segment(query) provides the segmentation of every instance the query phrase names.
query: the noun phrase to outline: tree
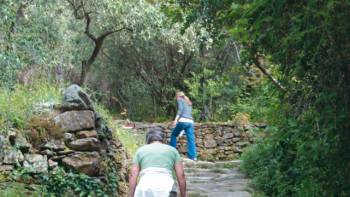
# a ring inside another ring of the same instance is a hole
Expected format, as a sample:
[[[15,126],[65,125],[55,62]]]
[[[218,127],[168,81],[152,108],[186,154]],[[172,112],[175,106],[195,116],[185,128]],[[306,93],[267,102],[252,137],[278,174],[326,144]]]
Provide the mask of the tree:
[[[95,61],[101,50],[104,42],[107,37],[108,36],[114,33],[126,30],[132,31],[132,29],[128,27],[120,21],[113,25],[109,22],[108,26],[112,26],[110,27],[102,28],[102,32],[95,36],[92,32],[91,27],[92,19],[92,15],[98,15],[98,17],[107,17],[103,20],[107,20],[110,18],[114,18],[114,16],[103,16],[103,13],[107,12],[108,13],[115,11],[117,11],[112,9],[108,10],[109,6],[108,7],[108,3],[112,3],[114,2],[105,1],[106,4],[96,2],[92,1],[72,0],[67,0],[73,9],[73,13],[76,19],[85,21],[85,28],[84,33],[94,44],[94,48],[91,54],[87,60],[83,60],[81,66],[81,72],[80,76],[79,85],[83,85],[86,79],[86,75],[89,71],[92,65]],[[95,24],[99,26],[102,21],[97,21]],[[101,10],[97,10],[96,7],[98,7],[101,6],[102,8]],[[95,6],[95,8],[91,8]],[[97,20],[99,19],[94,18]]]

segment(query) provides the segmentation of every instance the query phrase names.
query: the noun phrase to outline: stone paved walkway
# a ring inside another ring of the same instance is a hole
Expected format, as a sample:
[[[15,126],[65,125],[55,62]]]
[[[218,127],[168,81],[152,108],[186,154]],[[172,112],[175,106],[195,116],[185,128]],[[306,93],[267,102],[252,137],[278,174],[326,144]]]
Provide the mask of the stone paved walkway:
[[[238,166],[240,162],[239,160],[222,162],[214,162],[198,161],[194,162],[190,160],[185,160],[185,171],[187,183],[187,187],[189,195],[189,197],[252,197],[247,186],[248,180],[245,175],[240,172]]]

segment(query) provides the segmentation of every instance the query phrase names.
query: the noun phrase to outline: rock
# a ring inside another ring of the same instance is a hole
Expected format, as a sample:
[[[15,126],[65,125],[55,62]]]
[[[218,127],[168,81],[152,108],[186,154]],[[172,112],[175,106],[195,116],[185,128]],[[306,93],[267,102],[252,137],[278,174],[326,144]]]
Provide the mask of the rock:
[[[48,165],[49,169],[56,169],[54,168],[58,167],[58,162],[52,161],[54,160],[49,159],[48,161]]]
[[[235,149],[234,148],[230,146],[228,146],[223,148],[225,149],[223,150],[228,151]]]
[[[61,114],[57,115],[54,119],[55,124],[59,126],[61,128],[66,132],[71,132],[89,129],[93,129],[95,126],[95,117],[94,112],[89,110],[84,110],[86,111],[68,111]]]
[[[64,157],[65,159],[65,155],[62,155],[58,156],[53,156],[51,159],[51,160],[56,161],[62,162],[61,161]]]
[[[64,141],[67,145],[68,144],[72,141],[76,139],[75,138],[74,134],[70,133],[65,133],[64,136]]]
[[[55,102],[53,101],[50,101],[46,102],[36,103],[33,107],[33,112],[37,114],[48,113],[54,108]]]
[[[29,151],[32,147],[32,145],[31,144],[27,142],[26,138],[22,137],[24,136],[20,136],[16,138],[16,145],[22,152],[23,153],[28,153]]]
[[[238,138],[233,138],[232,140],[234,143],[240,141],[242,139]]]
[[[60,151],[65,149],[65,146],[63,141],[59,140],[56,140],[52,139],[51,140],[47,142],[43,145],[42,144],[41,149],[48,149],[54,151]]]
[[[11,145],[14,146],[16,141],[17,135],[17,133],[15,132],[11,132],[8,136],[9,140]]]
[[[39,154],[25,154],[25,159],[23,165],[23,166],[28,172],[35,173],[46,173],[48,170],[48,166],[47,157],[45,154],[44,156]]]
[[[217,141],[217,145],[219,146],[223,146],[225,143],[223,142],[226,142],[222,139],[218,140]],[[222,147],[220,147],[220,148],[221,148]]]
[[[14,148],[9,149],[5,150],[4,149],[3,156],[3,162],[1,163],[8,164],[17,164],[23,162],[24,158],[24,157],[21,151]]]
[[[241,142],[238,142],[235,144],[241,147],[244,147],[250,144],[249,142],[245,141],[239,141]]]
[[[83,138],[88,138],[92,137],[97,138],[97,132],[94,130],[89,130],[85,131],[78,131],[80,132],[76,133],[76,137],[80,139]]]
[[[63,96],[61,108],[61,110],[65,111],[78,110],[92,110],[93,112],[93,105],[88,95],[77,85],[71,85],[64,91]]]
[[[68,146],[73,149],[75,150],[84,151],[98,151],[100,148],[101,143],[100,142],[97,138],[94,138],[90,137],[92,138],[87,138],[79,139],[72,141]]]
[[[237,147],[235,147],[234,150],[235,153],[242,153],[243,152],[242,149],[241,149]]]
[[[62,161],[63,164],[68,167],[76,170],[79,172],[84,173],[90,176],[96,176],[99,174],[99,170],[100,156],[97,152],[78,152],[73,155],[68,157],[65,157]]]
[[[12,171],[14,168],[14,166],[10,165],[0,165],[0,175],[3,171],[4,172]]]
[[[107,139],[112,140],[113,136],[112,138],[112,132],[108,127],[102,117],[98,114],[96,114],[96,121],[95,119],[96,130],[100,139]]]
[[[183,146],[181,146],[178,148],[178,152],[182,153],[180,154],[185,154],[187,151],[187,147]]]
[[[228,133],[224,134],[223,138],[226,139],[230,139],[234,137],[234,134],[232,133]]]
[[[207,148],[212,148],[217,146],[217,144],[215,140],[214,141],[214,136],[210,134],[210,135],[205,136],[204,142],[204,146]]]
[[[205,140],[204,142],[204,146],[207,148],[212,148],[217,146],[216,141],[214,140]]]
[[[236,137],[240,137],[241,135],[241,133],[237,131],[238,132],[234,132],[234,136]]]
[[[5,146],[6,142],[5,140],[7,139],[2,135],[0,135],[0,149],[1,151],[4,146]]]
[[[48,149],[46,149],[42,151],[41,152],[42,155],[47,155],[47,157],[51,157],[56,155],[56,153]]]
[[[58,155],[68,155],[74,153],[74,151],[72,150],[62,150],[64,151],[60,151],[59,150]]]

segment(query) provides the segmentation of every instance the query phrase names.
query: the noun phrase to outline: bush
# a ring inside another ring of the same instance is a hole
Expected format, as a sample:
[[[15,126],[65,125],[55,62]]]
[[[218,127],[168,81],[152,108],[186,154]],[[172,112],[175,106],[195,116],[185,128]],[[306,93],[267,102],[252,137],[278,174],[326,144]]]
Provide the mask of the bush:
[[[76,174],[71,172],[67,173],[62,169],[60,168],[54,171],[50,174],[46,183],[45,184],[47,191],[47,196],[55,195],[53,196],[72,196],[72,194],[76,194],[80,196],[106,196],[103,191],[102,183],[101,182],[83,174]]]

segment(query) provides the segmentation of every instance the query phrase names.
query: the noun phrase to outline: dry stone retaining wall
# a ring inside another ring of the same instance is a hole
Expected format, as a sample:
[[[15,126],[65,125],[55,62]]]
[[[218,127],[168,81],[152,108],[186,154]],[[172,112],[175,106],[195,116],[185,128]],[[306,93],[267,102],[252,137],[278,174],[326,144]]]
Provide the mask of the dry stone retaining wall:
[[[86,94],[81,90],[79,86],[72,85],[64,92],[62,104],[59,106],[51,106],[49,111],[45,116],[41,116],[39,122],[48,122],[45,132],[50,133],[60,133],[56,137],[48,135],[39,139],[44,141],[37,144],[30,141],[31,136],[40,132],[41,126],[30,128],[28,132],[22,131],[13,131],[6,135],[0,135],[0,174],[4,173],[8,173],[16,168],[22,167],[32,173],[47,173],[51,170],[55,170],[59,166],[75,170],[93,177],[100,178],[102,182],[107,179],[108,169],[106,169],[106,162],[112,162],[110,167],[117,169],[119,181],[119,195],[125,195],[126,189],[127,164],[128,156],[122,144],[119,140],[112,137],[112,132],[107,126],[103,119],[94,110],[91,102]]]
[[[253,143],[253,138],[249,131],[249,126],[242,126],[231,123],[203,123],[201,124],[195,124],[196,144],[199,158],[205,160],[230,160],[238,157],[242,152],[244,148]],[[141,130],[145,132],[150,129],[160,130],[166,133],[167,138],[169,143],[171,133],[171,129],[169,124],[152,124],[136,123],[135,126],[136,130]],[[187,150],[186,139],[186,134],[178,138],[178,149],[180,153],[186,155]]]

